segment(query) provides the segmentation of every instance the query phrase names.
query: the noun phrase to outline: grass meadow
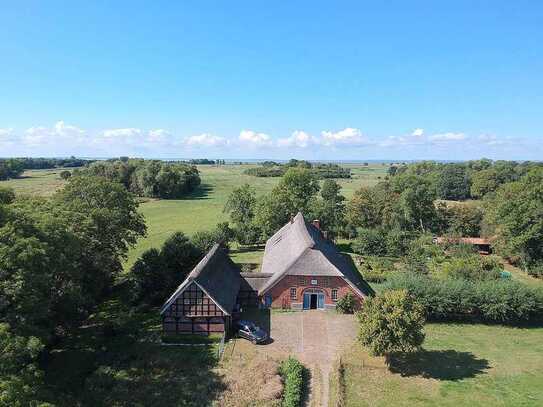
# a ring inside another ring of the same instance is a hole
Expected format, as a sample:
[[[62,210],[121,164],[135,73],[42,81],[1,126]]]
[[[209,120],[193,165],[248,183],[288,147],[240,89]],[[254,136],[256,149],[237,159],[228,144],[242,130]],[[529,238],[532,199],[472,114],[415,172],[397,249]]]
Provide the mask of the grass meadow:
[[[542,406],[543,400],[543,327],[521,328],[475,324],[439,324],[433,323],[426,326],[426,338],[423,351],[408,356],[391,358],[387,367],[382,358],[372,358],[360,347],[354,346],[342,355],[344,370],[344,395],[345,405],[351,407],[374,406],[497,406]],[[332,393],[337,391],[337,386]]]
[[[145,200],[140,206],[140,211],[145,218],[148,230],[147,236],[139,240],[136,246],[130,251],[124,268],[128,270],[142,252],[152,247],[159,247],[169,235],[177,231],[181,231],[190,236],[198,231],[211,229],[219,222],[228,220],[227,215],[223,213],[223,208],[228,197],[234,188],[247,183],[254,187],[259,195],[267,193],[277,184],[280,178],[260,178],[243,174],[244,170],[252,165],[232,165],[214,166],[204,165],[198,167],[201,173],[202,185],[190,196],[181,200]],[[0,185],[12,187],[17,194],[28,195],[49,196],[62,187],[65,182],[58,176],[62,169],[36,170],[26,171],[21,178],[7,181],[1,181]],[[348,197],[352,196],[355,190],[363,185],[373,185],[386,175],[388,165],[378,164],[371,164],[367,166],[361,165],[348,166],[352,169],[352,178],[339,181],[343,188],[343,194]],[[234,259],[239,262],[260,263],[260,252],[238,252],[234,251]]]

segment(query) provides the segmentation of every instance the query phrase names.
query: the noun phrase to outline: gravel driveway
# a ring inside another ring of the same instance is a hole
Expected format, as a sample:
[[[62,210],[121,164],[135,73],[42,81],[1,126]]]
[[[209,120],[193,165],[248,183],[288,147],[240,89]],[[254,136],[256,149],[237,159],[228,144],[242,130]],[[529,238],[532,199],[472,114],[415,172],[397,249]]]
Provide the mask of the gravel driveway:
[[[332,311],[310,310],[312,311],[284,312],[272,312],[270,319],[272,344],[255,346],[256,352],[266,356],[283,358],[289,355],[297,357],[311,372],[310,393],[308,405],[312,406],[328,406],[329,392],[329,378],[333,365],[342,349],[352,344],[356,337],[357,331],[355,317],[351,315],[342,315]],[[244,346],[239,346],[238,351],[243,352]]]

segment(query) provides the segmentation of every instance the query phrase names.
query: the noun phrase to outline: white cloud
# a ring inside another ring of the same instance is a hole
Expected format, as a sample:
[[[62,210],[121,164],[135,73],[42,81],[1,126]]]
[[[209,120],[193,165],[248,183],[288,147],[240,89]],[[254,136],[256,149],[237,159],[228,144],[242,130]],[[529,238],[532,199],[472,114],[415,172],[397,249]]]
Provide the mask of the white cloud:
[[[115,129],[107,129],[102,132],[103,137],[108,138],[131,138],[138,137],[142,135],[142,130],[137,128],[119,128]]]
[[[267,147],[272,146],[273,143],[269,135],[263,133],[259,133],[251,130],[242,130],[238,138],[238,142],[241,144],[253,147]]]
[[[27,145],[34,146],[39,146],[50,141],[57,144],[65,143],[72,144],[81,142],[85,133],[85,131],[75,126],[67,124],[63,121],[58,121],[52,128],[42,127],[44,126],[31,127],[26,130],[22,138],[22,142]]]
[[[424,134],[424,129],[420,128],[417,128],[410,134],[414,137],[422,137]]]
[[[291,147],[306,148],[314,144],[318,144],[319,140],[314,137],[303,131],[295,130],[290,137],[285,138],[281,138],[277,140],[277,145],[280,147]]]
[[[222,137],[212,135],[207,133],[203,133],[203,134],[191,136],[185,139],[184,144],[195,147],[219,147],[229,145],[228,140]]]
[[[7,139],[11,137],[13,133],[13,129],[12,128],[8,128],[4,129],[0,128],[0,140],[3,139]]]
[[[353,146],[365,144],[369,143],[369,140],[364,136],[362,134],[360,130],[355,128],[346,128],[342,130],[337,132],[323,131],[321,134],[321,141],[323,145],[330,146]]]
[[[506,144],[512,140],[508,138],[504,139],[501,139],[494,135],[484,134],[482,134],[477,138],[480,143],[490,146],[497,146]]]
[[[459,141],[466,140],[467,136],[463,133],[457,133],[450,132],[446,133],[436,134],[429,137],[429,140],[433,142],[442,142],[455,141]]]

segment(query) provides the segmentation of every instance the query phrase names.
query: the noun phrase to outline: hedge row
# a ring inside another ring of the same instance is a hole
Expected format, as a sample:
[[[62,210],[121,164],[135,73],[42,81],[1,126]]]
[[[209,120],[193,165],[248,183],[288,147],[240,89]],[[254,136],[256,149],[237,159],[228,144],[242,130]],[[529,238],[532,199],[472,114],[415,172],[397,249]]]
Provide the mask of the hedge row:
[[[385,289],[407,289],[425,308],[427,319],[432,320],[472,320],[484,322],[503,323],[512,323],[540,318],[543,312],[543,290],[538,288],[532,288],[518,282],[505,280],[495,281],[470,281],[455,279],[446,279],[442,280],[411,274],[406,274],[393,277],[385,284]]]
[[[303,391],[303,365],[296,359],[290,357],[282,362],[279,370],[284,382],[284,393],[282,407],[297,407],[301,406]]]

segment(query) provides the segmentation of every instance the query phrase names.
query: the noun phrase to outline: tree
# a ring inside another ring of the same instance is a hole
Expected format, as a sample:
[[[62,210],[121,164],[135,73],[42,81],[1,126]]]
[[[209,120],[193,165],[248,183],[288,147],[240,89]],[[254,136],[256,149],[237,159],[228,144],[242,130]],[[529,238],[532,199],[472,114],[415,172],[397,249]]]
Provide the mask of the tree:
[[[405,290],[391,290],[374,297],[366,299],[363,308],[358,312],[359,330],[359,340],[363,346],[367,347],[372,355],[389,355],[395,352],[412,352],[420,349],[425,337],[423,329],[425,320],[423,307]]]
[[[257,200],[255,190],[247,184],[233,190],[226,203],[223,211],[229,214],[233,224],[234,224],[233,233],[238,243],[243,244],[251,245],[259,242],[261,232],[254,220]]]
[[[5,323],[0,323],[0,353],[2,356],[0,359],[0,405],[5,406],[22,407],[38,405],[46,406],[39,401],[40,388],[43,383],[43,374],[38,367],[38,357],[43,349],[43,345],[38,338],[32,337],[27,338],[15,335],[10,329],[9,325]]]
[[[438,195],[441,199],[452,200],[464,200],[470,197],[470,180],[465,166],[461,164],[448,164],[442,170],[437,181],[437,191]]]
[[[281,196],[285,201],[287,209],[291,214],[295,214],[300,211],[303,213],[309,213],[310,204],[319,190],[319,184],[317,180],[310,170],[305,168],[295,167],[287,170],[276,188],[274,188],[274,192]]]
[[[311,212],[315,218],[320,220],[325,230],[335,236],[342,230],[345,223],[345,197],[340,194],[341,187],[335,180],[327,179],[323,183],[320,194],[322,199],[314,202]]]
[[[423,177],[419,176],[410,176],[404,178],[402,186],[405,189],[398,191],[400,195],[398,204],[401,222],[404,229],[411,230],[419,229],[423,232],[434,229],[437,219],[437,213],[434,205],[435,195],[435,190],[429,181]]]
[[[458,236],[477,237],[480,235],[481,228],[481,224],[483,217],[483,212],[478,206],[472,205],[455,205],[448,207],[446,205],[438,208],[439,216],[442,221],[442,227],[444,231],[452,235]]]
[[[485,222],[492,227],[497,239],[496,243],[499,251],[506,256],[519,259],[528,267],[543,259],[543,211],[543,168],[534,168],[519,181],[505,184],[498,189],[494,198],[487,203],[485,214]]]
[[[179,284],[181,284],[200,259],[203,253],[181,232],[176,232],[165,241],[160,250],[156,249],[150,249],[143,253],[130,270],[130,277],[134,285],[134,301],[154,305],[162,304],[171,294]]]
[[[383,230],[377,229],[361,228],[357,230],[357,237],[352,244],[352,248],[355,253],[368,256],[370,255],[379,256],[383,256],[387,254],[386,239],[386,235]]]
[[[370,228],[381,227],[386,229],[398,227],[400,224],[399,199],[400,195],[392,190],[390,184],[385,182],[382,182],[373,187],[362,187],[358,190],[347,204],[346,215],[347,223],[355,227]]]

